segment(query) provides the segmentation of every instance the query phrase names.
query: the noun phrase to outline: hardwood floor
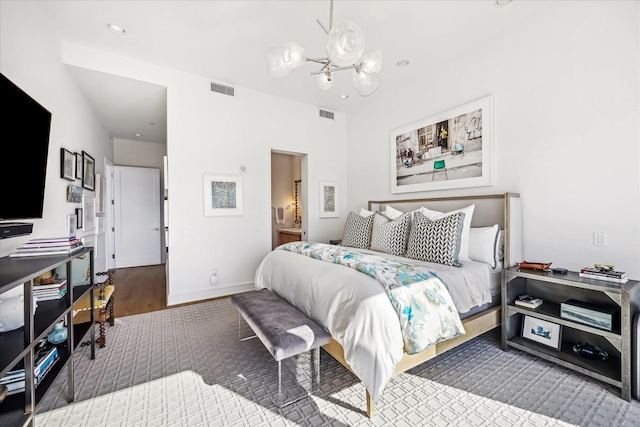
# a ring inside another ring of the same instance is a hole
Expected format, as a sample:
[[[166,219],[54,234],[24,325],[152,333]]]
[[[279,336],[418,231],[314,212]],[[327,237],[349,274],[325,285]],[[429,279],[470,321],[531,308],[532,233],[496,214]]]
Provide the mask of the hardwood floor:
[[[166,272],[164,264],[149,266],[125,268],[115,270],[113,277],[113,283],[115,286],[114,297],[114,309],[116,318],[120,317],[157,311],[193,303],[167,306],[166,301]],[[198,301],[194,303],[202,302],[204,301]]]

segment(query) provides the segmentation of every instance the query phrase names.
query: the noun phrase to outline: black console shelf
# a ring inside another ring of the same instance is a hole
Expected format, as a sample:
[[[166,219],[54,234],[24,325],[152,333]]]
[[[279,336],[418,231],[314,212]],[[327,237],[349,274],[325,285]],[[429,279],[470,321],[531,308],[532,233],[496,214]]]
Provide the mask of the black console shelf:
[[[68,401],[74,401],[73,361],[73,353],[89,331],[91,335],[91,359],[95,358],[95,334],[92,322],[78,325],[73,325],[73,304],[88,293],[93,305],[94,271],[93,248],[86,248],[69,256],[49,256],[22,258],[0,257],[0,294],[19,286],[24,286],[24,311],[26,315],[23,327],[0,334],[0,378],[13,369],[21,360],[25,367],[25,391],[7,397],[0,404],[0,424],[4,427],[32,425],[35,412],[44,395],[66,365],[69,378],[68,383]],[[67,341],[58,347],[59,358],[36,387],[33,373],[34,347],[52,330],[54,325],[65,319],[69,331]],[[33,315],[33,287],[35,278],[66,263],[68,281],[66,295],[59,300],[39,302]],[[71,263],[74,259],[87,254],[90,260],[90,284],[86,285],[72,286]]]

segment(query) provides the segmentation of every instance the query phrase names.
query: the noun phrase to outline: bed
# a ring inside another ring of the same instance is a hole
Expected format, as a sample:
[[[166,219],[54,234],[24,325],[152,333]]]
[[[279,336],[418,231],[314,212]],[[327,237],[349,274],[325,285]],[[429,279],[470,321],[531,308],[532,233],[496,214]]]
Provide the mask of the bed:
[[[516,192],[477,196],[383,201],[370,201],[358,214],[351,212],[345,226],[345,237],[352,217],[364,222],[368,216],[380,212],[391,218],[411,217],[410,226],[418,228],[419,219],[415,212],[439,213],[439,218],[448,217],[453,212],[467,212],[459,217],[461,227],[465,218],[466,236],[459,230],[457,246],[464,240],[465,252],[457,264],[449,265],[410,258],[387,249],[383,252],[372,243],[367,243],[368,247],[354,247],[353,241],[344,247],[312,242],[296,242],[281,246],[266,255],[256,271],[255,287],[270,289],[328,330],[333,337],[332,342],[322,347],[359,378],[366,388],[367,416],[374,417],[374,406],[390,378],[500,325],[500,284],[503,270],[521,260],[520,197]],[[455,306],[455,316],[464,328],[463,333],[455,333],[436,339],[433,344],[417,351],[408,351],[403,326],[398,327],[399,312],[390,303],[392,299],[374,275],[363,274],[362,269],[348,268],[335,262],[326,262],[318,258],[317,253],[325,253],[360,256],[364,259],[379,259],[383,262],[406,264],[424,271],[434,271],[448,289],[449,312]],[[300,253],[303,247],[311,247],[316,255],[307,257]],[[493,253],[487,256],[478,242],[484,247],[491,246]]]

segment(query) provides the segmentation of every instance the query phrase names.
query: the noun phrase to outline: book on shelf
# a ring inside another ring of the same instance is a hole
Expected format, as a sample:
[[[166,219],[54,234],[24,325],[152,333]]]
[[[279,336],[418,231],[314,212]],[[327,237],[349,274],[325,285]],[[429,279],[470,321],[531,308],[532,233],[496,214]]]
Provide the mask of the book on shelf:
[[[55,279],[54,283],[48,284],[40,284],[34,285],[34,292],[43,290],[48,289],[61,289],[66,286],[67,280],[65,279]]]
[[[68,247],[80,244],[82,240],[75,238],[71,240],[59,241],[48,241],[43,242],[35,241],[29,241],[23,244],[21,248],[39,248],[62,247]]]
[[[543,300],[539,298],[537,298],[527,294],[525,294],[517,297],[514,301],[516,305],[534,309],[540,306],[543,302]]]
[[[580,272],[579,275],[580,277],[609,282],[618,283],[625,283],[629,280],[625,277],[621,278],[591,274]]]
[[[68,236],[64,237],[56,237],[38,238],[34,238],[29,240],[29,242],[65,242],[74,240],[78,240],[76,236]]]
[[[75,243],[71,245],[60,246],[40,247],[28,247],[22,246],[17,248],[15,252],[42,252],[55,251],[68,250],[82,246],[82,243]]]
[[[612,270],[613,269],[593,268],[586,267],[580,270],[581,273],[587,274],[604,277],[610,277],[622,279],[626,277],[625,272]]]
[[[57,249],[51,248],[44,251],[21,251],[17,250],[9,254],[9,257],[36,257],[40,256],[61,255],[69,255],[84,249],[84,245],[80,245],[72,248],[55,248]]]
[[[39,384],[59,358],[59,353],[57,347],[52,347],[46,351],[43,355],[39,356],[35,362],[34,373],[34,378],[36,386]],[[8,388],[8,395],[19,393],[25,390],[25,375],[24,368],[16,370],[6,373],[0,380],[0,384],[5,384]]]

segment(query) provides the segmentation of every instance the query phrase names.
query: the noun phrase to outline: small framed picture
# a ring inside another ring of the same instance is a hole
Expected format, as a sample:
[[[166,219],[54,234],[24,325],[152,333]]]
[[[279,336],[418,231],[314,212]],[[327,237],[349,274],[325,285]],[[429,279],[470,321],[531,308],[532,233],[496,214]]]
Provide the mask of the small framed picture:
[[[73,153],[69,151],[64,148],[61,148],[61,177],[67,180],[74,181],[75,179],[75,158]]]
[[[73,214],[68,214],[67,217],[67,236],[70,237],[75,237],[76,235],[77,221],[77,215]]]
[[[339,193],[338,182],[326,181],[319,181],[318,193],[319,213],[319,218],[334,217],[339,217]]]
[[[75,214],[76,220],[76,229],[82,229],[83,225],[83,209],[81,208],[76,208],[76,216]]]
[[[522,337],[550,347],[560,351],[562,340],[562,326],[554,323],[536,318],[525,314],[522,329]]]
[[[203,190],[204,216],[234,216],[243,214],[243,182],[242,175],[236,174],[209,174],[203,174]]]
[[[83,161],[83,165],[82,172],[83,170],[82,186],[87,189],[93,191],[95,187],[95,163],[94,158],[87,153],[83,151],[82,153]]]
[[[83,174],[82,176],[83,159],[81,154],[76,152],[75,154],[74,152],[75,160],[75,178],[78,179],[82,180]]]

